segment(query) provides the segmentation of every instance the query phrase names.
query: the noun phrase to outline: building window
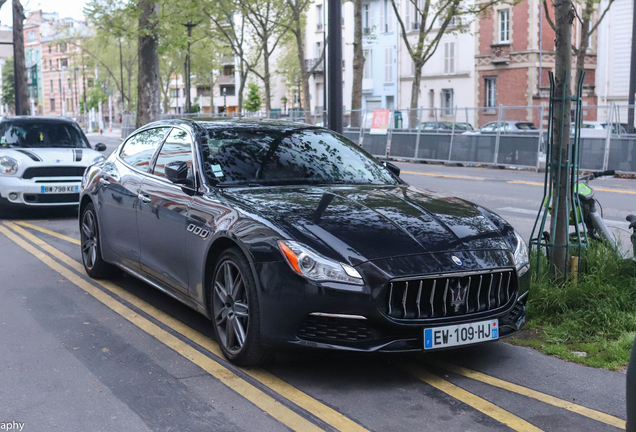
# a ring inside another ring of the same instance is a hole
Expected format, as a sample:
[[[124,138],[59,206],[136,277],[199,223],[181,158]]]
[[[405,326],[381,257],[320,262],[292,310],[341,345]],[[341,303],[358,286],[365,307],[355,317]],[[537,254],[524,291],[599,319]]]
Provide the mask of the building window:
[[[363,78],[366,79],[371,79],[372,77],[372,51],[370,50],[364,50],[363,52],[365,60],[363,74]]]
[[[372,33],[375,22],[374,23],[373,7],[373,3],[364,3],[362,7],[363,35],[368,35]]]
[[[435,105],[435,93],[434,89],[430,89],[429,92],[429,107],[431,108],[429,112],[429,117],[434,118],[435,116],[435,109],[434,111]]]
[[[54,87],[53,80],[50,80],[50,94],[53,94],[54,92]]]
[[[53,69],[53,67],[52,60],[49,60],[49,69]]]
[[[179,88],[175,88],[171,89],[171,97],[178,98],[179,98]]]
[[[33,31],[31,31],[27,32],[27,42],[28,44],[37,42],[37,34],[35,30]]]
[[[510,9],[504,9],[499,11],[499,43],[510,43]]]
[[[235,86],[233,85],[231,86],[221,86],[220,89],[221,96],[225,95],[226,96],[235,96]]]
[[[455,73],[455,42],[446,42],[444,46],[446,47],[444,51],[445,55],[444,72],[446,74],[451,74]]]
[[[50,100],[50,110],[51,112],[55,112],[56,111],[55,100],[56,99],[52,98]]]
[[[62,59],[61,60],[61,67],[68,67],[68,59],[66,58]]]
[[[485,102],[485,106],[489,108],[495,108],[497,103],[496,98],[496,77],[490,77],[485,79],[486,97]]]
[[[323,29],[323,6],[324,5],[320,4],[316,6],[316,30],[318,31],[322,31]]]
[[[442,100],[443,116],[453,116],[453,89],[442,89],[441,98],[442,96]]]
[[[389,83],[389,82],[393,82],[393,55],[394,49],[391,47],[387,47],[389,48],[385,48],[385,73],[384,82]]]
[[[322,42],[316,42],[315,47],[315,49],[314,58],[318,59],[320,56],[322,52]]]
[[[92,77],[91,78],[87,78],[87,86],[89,87],[93,87],[94,83],[94,81]]]
[[[391,17],[392,8],[390,0],[382,0],[380,4],[380,14],[381,32],[393,32],[393,23]]]

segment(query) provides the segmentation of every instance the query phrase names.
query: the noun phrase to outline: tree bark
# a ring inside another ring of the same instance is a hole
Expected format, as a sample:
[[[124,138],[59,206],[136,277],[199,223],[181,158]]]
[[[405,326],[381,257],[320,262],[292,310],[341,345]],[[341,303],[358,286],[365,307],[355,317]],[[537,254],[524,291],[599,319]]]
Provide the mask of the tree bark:
[[[141,34],[138,39],[138,89],[137,110],[136,127],[140,127],[157,119],[160,108],[159,85],[159,61],[157,52],[158,44],[158,39],[155,28],[156,24],[158,8],[158,3],[152,0],[144,0],[139,3],[142,10],[139,20],[139,30]]]
[[[575,52],[576,58],[576,72],[575,76],[576,78],[572,83],[573,92],[576,88],[576,84],[580,75],[584,71],[585,65],[585,58],[589,45],[590,31],[589,33],[590,26],[590,22],[592,15],[594,12],[595,4],[594,0],[586,0],[584,5],[583,16],[581,20],[579,45]]]
[[[556,98],[553,107],[553,128],[552,132],[553,140],[553,147],[552,151],[553,159],[553,196],[556,201],[553,205],[557,218],[552,238],[556,246],[552,252],[552,269],[559,278],[566,278],[568,259],[567,252],[565,247],[568,243],[569,220],[568,185],[568,169],[563,167],[559,170],[559,163],[564,164],[568,162],[568,152],[570,140],[570,122],[571,102],[567,99],[571,94],[571,88],[569,84],[572,66],[572,22],[574,18],[574,13],[571,0],[555,0],[555,83],[554,94]],[[564,95],[566,100],[557,100]]]
[[[305,64],[305,58],[304,43],[305,35],[301,23],[301,19],[295,19],[295,27],[293,31],[296,38],[298,60],[301,74],[302,88],[302,109],[309,112],[311,109],[310,101],[309,78],[309,73]]]
[[[24,17],[24,10],[19,0],[12,0],[13,26],[13,44],[14,66],[15,115],[28,115],[29,111],[25,57],[23,25]]]
[[[422,73],[423,63],[415,63],[415,69],[411,92],[411,97],[409,119],[409,128],[416,128],[418,120],[418,110],[419,98],[421,82],[421,77]]]
[[[354,53],[353,62],[353,79],[351,103],[351,127],[360,127],[362,123],[361,112],[356,115],[355,110],[361,110],[362,100],[362,82],[363,78],[365,61],[363,48],[362,25],[362,0],[353,0],[354,10],[354,36],[353,49]]]
[[[241,65],[239,73],[240,85],[239,83],[238,102],[238,113],[239,117],[242,113],[243,107],[243,95],[249,70],[245,66],[243,61],[241,59]]]
[[[269,46],[268,42],[269,34],[266,30],[263,33],[263,42],[263,79],[265,90],[265,106],[266,116],[270,116],[271,106],[271,79],[269,59]]]

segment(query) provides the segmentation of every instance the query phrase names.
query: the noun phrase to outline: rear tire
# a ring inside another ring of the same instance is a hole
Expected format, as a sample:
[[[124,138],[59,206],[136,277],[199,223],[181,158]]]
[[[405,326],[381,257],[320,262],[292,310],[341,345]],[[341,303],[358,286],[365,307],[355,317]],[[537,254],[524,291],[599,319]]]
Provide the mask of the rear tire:
[[[239,249],[231,248],[222,253],[215,266],[208,291],[211,298],[210,302],[213,325],[217,340],[224,355],[230,362],[239,366],[251,366],[263,363],[267,360],[269,351],[261,343],[261,335],[259,301],[253,274],[248,261]]]
[[[80,216],[81,251],[82,259],[86,273],[92,278],[97,279],[107,279],[113,276],[115,272],[115,268],[103,260],[102,256],[98,223],[93,203],[89,203],[84,207]]]

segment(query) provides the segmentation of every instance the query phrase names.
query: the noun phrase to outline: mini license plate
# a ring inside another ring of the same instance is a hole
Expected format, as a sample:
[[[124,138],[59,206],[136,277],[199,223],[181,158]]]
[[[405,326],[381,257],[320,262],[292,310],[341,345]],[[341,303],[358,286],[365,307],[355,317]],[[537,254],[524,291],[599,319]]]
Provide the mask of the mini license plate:
[[[41,186],[41,193],[44,194],[67,193],[79,193],[79,186],[74,185],[72,186]]]
[[[454,325],[424,329],[424,349],[432,349],[469,344],[498,339],[499,333],[498,320],[490,320],[473,323]]]

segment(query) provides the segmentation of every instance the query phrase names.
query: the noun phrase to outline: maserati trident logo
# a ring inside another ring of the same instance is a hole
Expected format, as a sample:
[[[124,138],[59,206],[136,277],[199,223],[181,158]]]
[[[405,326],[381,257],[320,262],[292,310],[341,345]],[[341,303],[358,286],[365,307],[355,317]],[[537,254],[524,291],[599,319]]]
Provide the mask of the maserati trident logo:
[[[451,304],[453,307],[455,313],[459,312],[460,308],[466,303],[468,292],[468,286],[463,286],[458,278],[453,284],[454,286],[450,288],[451,294]]]
[[[459,266],[463,265],[462,264],[462,261],[457,257],[456,256],[452,256],[451,258],[454,263]]]

